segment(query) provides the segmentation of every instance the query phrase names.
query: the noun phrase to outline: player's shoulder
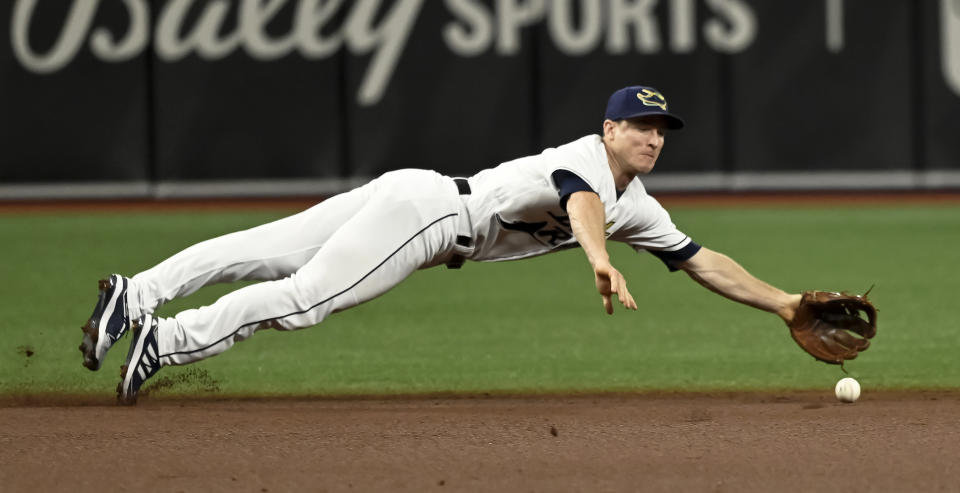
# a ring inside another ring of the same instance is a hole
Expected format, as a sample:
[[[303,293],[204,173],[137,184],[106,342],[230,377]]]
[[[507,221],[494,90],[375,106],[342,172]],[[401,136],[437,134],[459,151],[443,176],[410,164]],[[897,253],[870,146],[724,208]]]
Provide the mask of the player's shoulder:
[[[595,156],[603,147],[602,140],[600,136],[596,134],[590,134],[561,145],[555,148],[556,151],[580,154],[587,156]]]
[[[587,174],[592,175],[605,168],[606,156],[602,141],[599,136],[594,134],[585,136],[556,147],[544,151],[544,156],[553,168],[573,171],[580,175]]]

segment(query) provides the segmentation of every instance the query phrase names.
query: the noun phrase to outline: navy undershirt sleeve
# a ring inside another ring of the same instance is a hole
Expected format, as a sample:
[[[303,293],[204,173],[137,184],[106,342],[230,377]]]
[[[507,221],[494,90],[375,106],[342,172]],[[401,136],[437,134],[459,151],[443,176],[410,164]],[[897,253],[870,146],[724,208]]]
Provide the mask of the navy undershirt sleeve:
[[[587,191],[596,193],[585,181],[573,172],[564,169],[560,169],[553,172],[551,177],[558,190],[561,208],[565,211],[567,202],[571,194],[580,191]]]
[[[692,241],[681,249],[673,251],[667,251],[647,250],[652,254],[664,262],[671,272],[679,270],[678,265],[693,257],[701,248],[701,246]]]
[[[580,191],[586,191],[596,193],[583,179],[571,171],[560,169],[553,172],[551,176],[558,191],[560,199],[560,206],[565,212],[567,202],[571,194]],[[698,244],[692,241],[679,250],[669,251],[647,250],[666,264],[670,271],[675,271],[679,270],[678,265],[689,259],[697,253],[702,247]]]

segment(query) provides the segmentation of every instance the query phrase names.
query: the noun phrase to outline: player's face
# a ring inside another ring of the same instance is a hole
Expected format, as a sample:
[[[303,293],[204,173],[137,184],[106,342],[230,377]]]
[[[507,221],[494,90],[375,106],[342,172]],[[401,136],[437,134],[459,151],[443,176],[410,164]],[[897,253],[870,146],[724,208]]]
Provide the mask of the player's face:
[[[616,122],[608,121],[605,125],[608,147],[615,156],[624,170],[632,174],[646,174],[652,170],[664,145],[666,124],[661,117],[645,117],[625,120]]]

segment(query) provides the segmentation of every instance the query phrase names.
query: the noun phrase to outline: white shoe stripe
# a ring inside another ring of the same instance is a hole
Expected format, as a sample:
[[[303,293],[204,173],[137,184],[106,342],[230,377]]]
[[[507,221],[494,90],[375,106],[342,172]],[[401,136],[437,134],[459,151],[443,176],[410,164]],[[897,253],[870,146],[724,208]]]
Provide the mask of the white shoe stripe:
[[[97,345],[99,350],[104,345],[108,337],[106,332],[109,320],[116,307],[119,300],[120,287],[115,281],[113,288],[113,292],[110,297],[98,323],[98,341]]]

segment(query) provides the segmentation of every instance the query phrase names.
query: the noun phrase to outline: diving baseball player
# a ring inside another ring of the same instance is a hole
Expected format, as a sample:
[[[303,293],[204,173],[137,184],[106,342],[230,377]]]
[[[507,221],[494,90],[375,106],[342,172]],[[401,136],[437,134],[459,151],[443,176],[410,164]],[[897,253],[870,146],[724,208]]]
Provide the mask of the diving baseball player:
[[[130,278],[115,273],[99,283],[100,295],[93,314],[84,327],[81,348],[86,368],[97,371],[107,350],[130,328],[133,335],[117,396],[122,403],[134,403],[141,385],[163,366],[186,364],[216,355],[265,328],[292,330],[317,325],[330,314],[362,303],[385,293],[416,270],[441,265],[457,269],[465,260],[498,261],[536,256],[580,245],[593,268],[595,284],[607,313],[613,313],[613,294],[626,309],[638,309],[623,276],[611,263],[604,243],[608,240],[625,242],[638,251],[652,252],[672,270],[683,270],[702,285],[728,298],[776,314],[789,324],[802,296],[787,293],[756,279],[730,258],[702,247],[676,228],[662,206],[646,192],[638,176],[651,172],[663,148],[666,130],[682,128],[683,121],[668,111],[665,97],[652,87],[634,86],[615,91],[609,99],[602,127],[603,135],[590,135],[541,153],[500,164],[468,178],[451,178],[432,171],[411,169],[388,172],[365,185],[322,202],[305,211],[271,223],[201,242]],[[160,305],[210,284],[239,280],[265,281],[235,290],[208,306],[183,311],[168,319],[152,316]]]

